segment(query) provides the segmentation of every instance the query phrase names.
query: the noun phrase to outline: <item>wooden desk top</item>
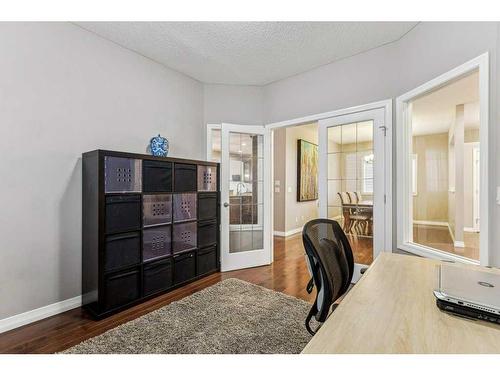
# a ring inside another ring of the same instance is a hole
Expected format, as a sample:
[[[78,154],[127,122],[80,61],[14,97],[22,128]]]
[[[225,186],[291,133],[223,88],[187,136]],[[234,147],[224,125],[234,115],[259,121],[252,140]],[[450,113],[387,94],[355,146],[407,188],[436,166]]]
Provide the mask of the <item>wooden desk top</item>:
[[[302,353],[312,354],[317,353],[500,353],[500,325],[457,317],[441,312],[436,305],[433,293],[436,283],[436,266],[439,261],[412,256],[388,253],[381,253],[304,349]],[[491,272],[500,272],[499,270],[485,269]]]

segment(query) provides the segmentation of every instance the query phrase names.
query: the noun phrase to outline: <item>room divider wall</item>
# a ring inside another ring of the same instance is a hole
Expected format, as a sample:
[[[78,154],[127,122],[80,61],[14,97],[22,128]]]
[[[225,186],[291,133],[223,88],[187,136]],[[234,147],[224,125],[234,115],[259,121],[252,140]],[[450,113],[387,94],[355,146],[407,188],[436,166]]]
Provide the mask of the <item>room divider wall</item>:
[[[171,158],[160,158],[148,155],[99,150],[83,153],[82,224],[82,300],[84,306],[96,319],[104,317],[219,270],[220,264],[219,228],[220,224],[219,163]]]

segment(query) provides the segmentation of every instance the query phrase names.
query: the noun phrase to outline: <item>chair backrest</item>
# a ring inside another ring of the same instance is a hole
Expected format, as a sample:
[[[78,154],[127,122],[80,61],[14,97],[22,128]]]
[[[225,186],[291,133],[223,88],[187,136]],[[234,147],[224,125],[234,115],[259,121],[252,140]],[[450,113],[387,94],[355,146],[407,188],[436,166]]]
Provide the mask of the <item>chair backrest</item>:
[[[336,221],[327,219],[315,219],[305,224],[303,231],[303,240],[309,267],[311,271],[314,283],[317,289],[317,297],[310,314],[315,316],[315,319],[319,322],[324,322],[328,316],[332,304],[343,294],[348,290],[353,275],[354,267],[354,261],[351,247],[341,227]],[[306,319],[306,326],[310,329]]]
[[[347,194],[349,198],[351,203],[358,203],[359,200],[357,196],[357,193],[353,192],[347,192]]]
[[[356,198],[357,198],[357,202],[355,203],[357,203],[363,200],[363,198],[361,192],[355,192]]]
[[[352,203],[351,199],[348,193],[344,192],[337,192],[338,195],[340,199],[341,203],[341,205],[343,205],[347,204]]]

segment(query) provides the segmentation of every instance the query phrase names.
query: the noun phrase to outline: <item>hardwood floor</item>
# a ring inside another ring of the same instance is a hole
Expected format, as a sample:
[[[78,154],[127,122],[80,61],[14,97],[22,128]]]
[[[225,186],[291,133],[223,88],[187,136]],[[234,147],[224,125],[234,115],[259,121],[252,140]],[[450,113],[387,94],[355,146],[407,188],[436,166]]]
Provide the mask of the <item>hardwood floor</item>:
[[[443,226],[422,225],[414,225],[413,229],[414,237],[414,242],[450,253],[458,255],[472,259],[479,260],[479,233],[468,232],[464,232],[464,241],[465,247],[455,247],[448,228]]]
[[[212,285],[224,279],[233,277],[244,280],[312,302],[314,301],[314,293],[310,296],[305,290],[309,277],[306,265],[301,235],[285,238],[275,237],[275,258],[272,265],[223,273],[214,274],[156,298],[100,321],[95,321],[80,307],[8,332],[0,334],[0,353],[52,353],[64,350],[85,340],[103,333],[110,329]]]
[[[369,236],[360,236],[353,234],[346,234],[352,249],[355,262],[360,264],[369,265],[373,262],[373,237]]]

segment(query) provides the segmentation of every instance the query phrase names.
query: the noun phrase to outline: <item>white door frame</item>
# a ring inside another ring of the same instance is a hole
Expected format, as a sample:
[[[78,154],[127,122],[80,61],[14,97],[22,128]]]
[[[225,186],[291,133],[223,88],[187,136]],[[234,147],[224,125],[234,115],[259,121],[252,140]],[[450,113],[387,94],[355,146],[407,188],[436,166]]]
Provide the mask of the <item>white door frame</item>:
[[[480,166],[480,145],[478,142],[474,142],[472,149],[473,154],[472,159],[473,188],[473,230],[479,233],[481,224],[480,223],[480,204],[481,194],[480,190],[481,186],[480,181],[480,168],[478,168],[478,163]],[[479,184],[479,189],[477,188]]]
[[[426,257],[456,261],[475,264],[479,263],[484,266],[490,265],[488,242],[489,224],[488,189],[489,185],[488,174],[488,157],[489,95],[489,54],[485,53],[400,96],[396,99],[397,133],[397,174],[398,178],[397,203],[397,215],[398,221],[397,232],[397,244],[398,248]],[[412,195],[409,175],[411,168],[409,155],[411,136],[409,124],[411,100],[426,94],[468,74],[476,70],[479,70],[480,116],[480,158],[481,162],[480,171],[480,201],[481,230],[480,239],[480,262],[453,254],[447,253],[411,242],[411,203]]]
[[[207,124],[206,137],[206,160],[208,161],[212,161],[212,132],[213,130],[217,130],[221,131],[222,125],[220,124]]]
[[[305,124],[329,118],[341,116],[358,112],[373,110],[381,108],[384,109],[384,120],[386,129],[385,146],[385,159],[384,163],[385,175],[384,183],[386,200],[384,215],[384,242],[383,249],[390,252],[393,250],[392,227],[393,227],[392,204],[392,99],[380,101],[352,107],[311,115],[290,120],[272,123],[265,125],[266,129],[272,130]],[[271,165],[272,173],[271,184],[274,184],[274,161]],[[271,196],[271,209],[274,209],[274,193]],[[271,229],[274,229],[273,215],[271,215]],[[274,246],[272,253],[274,257]],[[271,158],[273,153],[271,149]]]
[[[271,152],[270,131],[261,125],[243,125],[223,123],[220,127],[221,129],[221,178],[220,176],[221,202],[220,206],[221,212],[221,226],[220,231],[221,237],[221,272],[264,265],[272,263],[272,248],[271,195],[271,159],[269,156]],[[263,153],[264,157],[263,168],[263,228],[263,249],[259,249],[233,253],[229,253],[229,234],[230,230],[229,211],[229,206],[225,206],[225,203],[229,203],[229,184],[224,182],[230,182],[229,169],[229,152],[224,152],[229,150],[229,132],[247,133],[252,134],[261,134],[263,137]],[[211,140],[210,147],[207,147],[207,156],[211,149]],[[217,128],[212,126],[210,130]]]

